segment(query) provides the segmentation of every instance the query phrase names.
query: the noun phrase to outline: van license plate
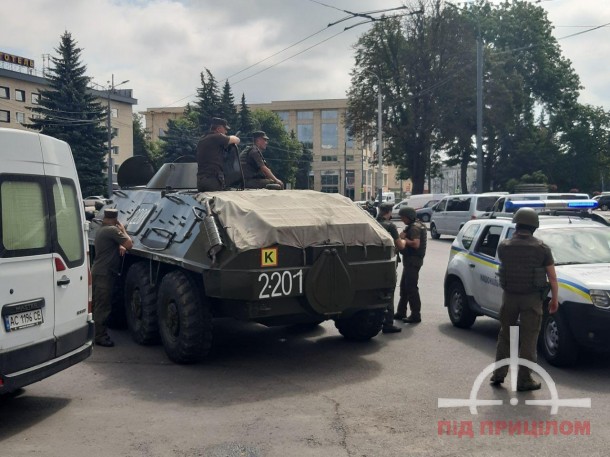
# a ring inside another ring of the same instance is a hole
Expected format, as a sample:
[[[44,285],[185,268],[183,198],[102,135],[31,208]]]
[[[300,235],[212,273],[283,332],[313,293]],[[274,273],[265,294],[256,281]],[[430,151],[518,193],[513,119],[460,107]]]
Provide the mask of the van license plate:
[[[28,311],[21,313],[5,316],[5,327],[7,332],[13,331],[37,325],[41,325],[43,322],[43,314],[41,309],[34,310]]]

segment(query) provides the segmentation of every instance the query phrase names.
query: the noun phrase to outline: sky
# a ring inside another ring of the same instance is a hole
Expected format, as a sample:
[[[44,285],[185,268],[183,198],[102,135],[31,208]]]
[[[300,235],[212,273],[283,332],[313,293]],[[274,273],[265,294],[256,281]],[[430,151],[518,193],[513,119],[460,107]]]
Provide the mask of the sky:
[[[97,84],[107,87],[113,76],[115,85],[127,80],[120,88],[130,88],[138,102],[135,112],[150,108],[183,106],[194,99],[197,88],[201,86],[200,73],[208,68],[222,86],[228,78],[237,103],[245,93],[247,103],[265,103],[270,101],[345,98],[350,82],[349,74],[354,62],[353,46],[360,35],[370,29],[371,24],[353,18],[328,27],[332,23],[348,17],[347,12],[367,12],[410,4],[415,0],[258,0],[226,0],[222,2],[198,0],[0,0],[0,9],[5,19],[0,30],[0,51],[34,59],[38,70],[42,70],[43,54],[55,55],[62,34],[68,30],[82,50],[81,62],[87,66],[87,74]],[[610,92],[607,87],[610,74],[610,25],[569,39],[564,37],[610,22],[610,0],[532,0],[547,11],[565,57],[570,60],[583,85],[580,101],[610,110]]]

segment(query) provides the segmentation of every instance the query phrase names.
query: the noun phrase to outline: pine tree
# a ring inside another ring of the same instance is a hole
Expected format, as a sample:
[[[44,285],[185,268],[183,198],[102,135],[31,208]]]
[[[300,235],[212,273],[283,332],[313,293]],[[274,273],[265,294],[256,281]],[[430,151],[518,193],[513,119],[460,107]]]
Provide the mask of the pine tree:
[[[194,110],[197,114],[197,124],[199,131],[199,135],[204,133],[209,129],[212,117],[219,117],[219,113],[221,106],[221,98],[219,94],[218,84],[211,72],[206,68],[207,80],[203,72],[200,73],[201,82],[202,86],[197,89],[197,101],[196,99]]]
[[[238,116],[237,110],[235,106],[235,101],[228,80],[227,80],[223,88],[218,116],[219,117],[226,119],[230,126],[232,127],[233,131],[237,132],[237,128]]]
[[[108,132],[106,126],[106,111],[89,89],[90,78],[85,76],[86,66],[80,63],[81,50],[67,30],[61,37],[60,45],[56,50],[58,57],[50,57],[54,67],[49,69],[48,79],[50,88],[40,91],[39,106],[29,107],[36,116],[31,117],[29,127],[45,134],[67,142],[72,150],[83,195],[96,195],[103,194],[106,187],[106,178],[100,171],[106,169],[105,157],[107,149]]]
[[[237,130],[241,131],[244,136],[250,135],[254,129],[252,115],[246,103],[245,94],[242,93],[242,95],[239,114],[238,115]]]

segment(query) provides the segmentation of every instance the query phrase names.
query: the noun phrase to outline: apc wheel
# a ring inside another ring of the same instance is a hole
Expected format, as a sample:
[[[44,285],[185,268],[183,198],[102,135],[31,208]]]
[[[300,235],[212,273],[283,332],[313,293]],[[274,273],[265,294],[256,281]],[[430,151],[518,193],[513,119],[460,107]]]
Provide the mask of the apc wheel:
[[[209,353],[212,342],[212,316],[209,308],[202,299],[200,290],[195,283],[186,273],[177,270],[169,273],[162,279],[159,289],[158,300],[159,331],[164,348],[169,358],[176,363],[192,363],[202,360]]]
[[[467,296],[460,281],[455,281],[450,284],[448,295],[448,315],[453,325],[459,328],[470,328],[474,323],[477,317],[475,313],[470,309]]]
[[[427,214],[423,214],[421,218],[422,221],[425,222],[429,222],[430,220],[430,215]]]
[[[384,318],[385,310],[364,310],[356,313],[348,318],[336,319],[335,325],[339,332],[347,339],[357,341],[366,341],[376,336],[381,330]]]
[[[158,344],[160,340],[159,335],[157,315],[157,295],[156,290],[149,280],[149,275],[148,266],[144,263],[135,263],[129,270],[125,279],[124,294],[125,311],[127,323],[132,337],[135,342],[142,345]]]
[[[441,235],[438,232],[434,223],[431,223],[430,228],[431,233],[431,237],[434,239],[440,239]]]
[[[544,313],[539,342],[541,351],[546,360],[551,364],[555,366],[567,366],[572,365],[577,361],[578,357],[579,349],[563,316],[559,311],[553,314]]]

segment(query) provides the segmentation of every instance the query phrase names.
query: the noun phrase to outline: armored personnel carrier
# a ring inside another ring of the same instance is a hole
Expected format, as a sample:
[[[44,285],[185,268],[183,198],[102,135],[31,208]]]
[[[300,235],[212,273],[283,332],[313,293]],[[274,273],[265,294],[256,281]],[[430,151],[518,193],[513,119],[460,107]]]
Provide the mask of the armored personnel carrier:
[[[396,280],[394,244],[388,233],[370,216],[343,196],[306,190],[245,190],[237,178],[235,190],[199,193],[196,189],[197,163],[167,163],[148,180],[153,169],[140,158],[134,158],[135,162],[123,164],[118,176],[121,189],[115,191],[111,202],[102,207],[91,225],[89,240],[92,252],[103,209],[118,208],[120,219],[135,244],[125,257],[119,282],[129,329],[134,340],[140,344],[162,343],[169,358],[178,363],[191,363],[203,359],[211,349],[213,317],[229,317],[268,325],[317,324],[332,318],[339,332],[348,339],[367,340],[377,335],[381,329],[384,310],[392,298]]]

